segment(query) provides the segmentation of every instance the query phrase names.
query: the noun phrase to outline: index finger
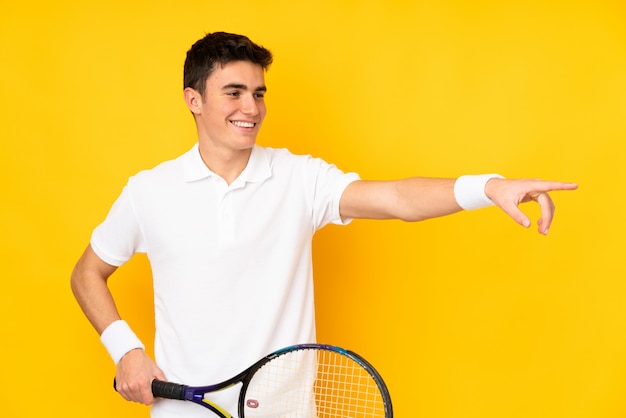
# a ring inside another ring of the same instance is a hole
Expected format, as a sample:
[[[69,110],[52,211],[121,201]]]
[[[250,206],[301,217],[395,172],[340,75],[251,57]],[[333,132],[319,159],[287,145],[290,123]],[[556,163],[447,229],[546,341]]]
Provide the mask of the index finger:
[[[567,182],[547,181],[538,180],[537,182],[533,184],[533,188],[535,192],[540,193],[546,193],[551,191],[568,190],[574,190],[578,188],[578,184],[574,183]]]

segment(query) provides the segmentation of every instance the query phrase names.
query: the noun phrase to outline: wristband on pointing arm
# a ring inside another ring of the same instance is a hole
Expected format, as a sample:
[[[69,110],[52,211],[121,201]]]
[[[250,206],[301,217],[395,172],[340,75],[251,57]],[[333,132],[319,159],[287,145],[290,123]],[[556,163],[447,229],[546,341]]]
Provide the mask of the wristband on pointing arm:
[[[505,178],[498,174],[483,174],[481,175],[465,175],[458,178],[454,185],[454,195],[457,202],[462,209],[469,210],[477,209],[495,205],[487,196],[485,192],[486,183],[491,179],[496,178]]]
[[[146,348],[124,320],[118,320],[111,323],[101,334],[100,339],[103,344],[116,365],[117,365],[124,355],[130,351],[137,348],[143,349]]]

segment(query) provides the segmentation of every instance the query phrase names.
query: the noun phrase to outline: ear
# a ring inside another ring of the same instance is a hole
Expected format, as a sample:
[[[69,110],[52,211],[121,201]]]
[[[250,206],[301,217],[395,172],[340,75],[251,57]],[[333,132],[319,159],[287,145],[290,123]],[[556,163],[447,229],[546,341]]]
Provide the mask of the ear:
[[[184,99],[186,104],[190,111],[194,114],[201,114],[203,99],[199,92],[187,86],[184,91]]]

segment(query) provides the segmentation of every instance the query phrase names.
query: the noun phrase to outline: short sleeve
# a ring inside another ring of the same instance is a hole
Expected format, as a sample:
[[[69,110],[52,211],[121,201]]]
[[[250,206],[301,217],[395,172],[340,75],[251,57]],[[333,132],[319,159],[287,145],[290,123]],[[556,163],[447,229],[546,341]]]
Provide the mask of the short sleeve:
[[[139,223],[132,205],[130,188],[128,184],[113,205],[104,221],[94,229],[90,242],[93,250],[103,261],[114,266],[120,266],[130,259],[136,252],[145,252],[145,244]]]
[[[345,173],[334,165],[319,159],[312,159],[311,162],[317,165],[317,171],[314,191],[315,191],[313,203],[313,216],[315,228],[318,229],[330,223],[341,225],[349,223],[351,220],[342,220],[340,213],[340,203],[342,194],[348,185],[353,182],[360,179],[359,175],[355,173]]]

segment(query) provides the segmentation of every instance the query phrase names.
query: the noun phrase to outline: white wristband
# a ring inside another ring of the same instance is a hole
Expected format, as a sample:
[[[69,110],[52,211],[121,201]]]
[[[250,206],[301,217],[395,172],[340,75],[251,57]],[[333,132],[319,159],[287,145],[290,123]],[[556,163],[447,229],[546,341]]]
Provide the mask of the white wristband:
[[[105,347],[116,365],[117,365],[123,356],[130,351],[136,348],[146,348],[124,320],[117,320],[110,324],[102,333],[100,337],[101,342]]]
[[[459,206],[466,210],[478,209],[481,208],[494,205],[494,203],[489,199],[485,193],[485,187],[487,182],[493,178],[505,178],[497,174],[483,174],[481,175],[467,175],[459,177],[456,181],[454,187],[454,195]]]

